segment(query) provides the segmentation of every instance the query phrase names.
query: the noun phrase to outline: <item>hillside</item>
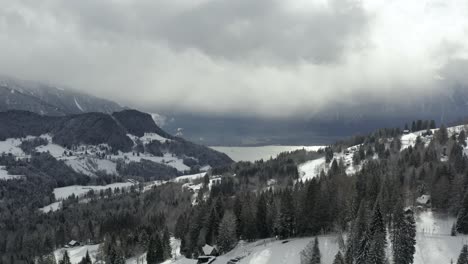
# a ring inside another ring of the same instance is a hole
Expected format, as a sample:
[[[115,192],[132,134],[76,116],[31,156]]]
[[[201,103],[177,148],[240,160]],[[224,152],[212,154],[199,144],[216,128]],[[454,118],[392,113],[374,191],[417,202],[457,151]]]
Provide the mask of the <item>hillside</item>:
[[[26,158],[35,152],[48,152],[55,158],[64,162],[78,172],[94,177],[100,171],[108,171],[105,173],[128,176],[149,177],[172,177],[189,171],[207,167],[223,166],[233,162],[228,156],[208,148],[191,143],[181,138],[172,136],[165,132],[156,125],[150,115],[134,110],[127,110],[116,112],[111,115],[103,113],[88,113],[56,117],[40,115],[30,112],[16,111],[0,112],[0,141],[3,146],[0,152],[9,153],[21,158]],[[18,149],[16,153],[12,153],[11,149]]]
[[[468,232],[468,157],[467,126],[439,127],[429,121],[415,121],[410,131],[397,128],[380,129],[368,135],[348,138],[316,151],[299,150],[280,154],[275,159],[232,163],[213,167],[204,172],[178,177],[169,170],[155,177],[153,172],[163,169],[158,167],[173,157],[168,165],[177,170],[195,160],[199,163],[212,155],[204,153],[195,158],[196,146],[176,137],[167,138],[156,133],[145,133],[140,137],[127,132],[155,128],[148,124],[130,128],[129,114],[146,115],[130,111],[123,114],[125,118],[115,122],[134,143],[132,152],[113,151],[107,142],[90,148],[84,144],[67,149],[55,142],[52,134],[29,138],[35,140],[8,139],[0,145],[16,156],[29,155],[26,159],[15,159],[10,155],[1,156],[0,164],[7,173],[0,186],[4,190],[2,200],[6,205],[0,219],[7,227],[0,230],[0,234],[10,234],[0,241],[9,255],[19,251],[28,256],[54,253],[59,256],[62,248],[71,240],[80,241],[84,246],[69,249],[75,261],[89,248],[97,261],[111,256],[133,263],[142,263],[148,253],[167,263],[195,263],[198,256],[206,254],[205,245],[217,245],[220,255],[213,263],[225,263],[233,257],[245,257],[238,263],[299,263],[301,252],[312,238],[318,236],[323,263],[329,263],[339,251],[349,260],[378,256],[383,261],[375,263],[398,262],[396,258],[406,258],[411,263],[437,263],[455,261]],[[86,177],[80,172],[80,155],[93,155],[97,167],[118,173],[128,181],[118,183],[107,175],[98,173]],[[50,241],[43,246],[31,248],[11,242],[24,236],[29,242]],[[180,241],[178,259],[172,262],[168,259],[177,251],[170,248],[171,241]],[[190,161],[180,159],[179,150],[184,150]],[[51,126],[71,121],[66,119],[54,120]],[[216,164],[222,156],[210,158]],[[36,230],[25,229],[29,225],[37,226]],[[148,116],[140,116],[139,120],[151,120]],[[164,152],[162,156],[154,155],[160,150]],[[26,154],[31,149],[35,150],[35,154]],[[26,206],[30,211],[18,211]],[[72,126],[70,133],[78,129]],[[116,161],[115,167],[108,163]]]
[[[28,111],[44,115],[62,116],[72,114],[78,114],[88,112],[97,112],[110,113],[123,110],[123,107],[112,101],[99,98],[82,93],[69,89],[65,89],[58,87],[37,82],[20,80],[13,78],[0,75],[0,111],[15,110],[21,110]]]

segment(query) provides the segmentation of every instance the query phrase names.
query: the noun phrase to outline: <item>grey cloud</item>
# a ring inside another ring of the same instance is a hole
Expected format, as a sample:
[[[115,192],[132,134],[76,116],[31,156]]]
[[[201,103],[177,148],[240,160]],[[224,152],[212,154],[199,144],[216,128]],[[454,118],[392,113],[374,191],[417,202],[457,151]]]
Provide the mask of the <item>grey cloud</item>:
[[[458,83],[462,86],[468,84],[461,67],[466,65],[454,63],[468,53],[466,30],[456,29],[435,31],[431,25],[427,26],[429,33],[415,36],[405,23],[416,18],[384,4],[373,6],[377,0],[360,1],[346,0],[321,0],[311,5],[309,0],[176,0],[100,1],[22,0],[14,1],[0,0],[0,73],[21,78],[68,86],[125,104],[155,111],[159,110],[269,116],[314,115],[334,109],[337,105],[353,107],[364,102],[395,102],[399,104],[410,104],[422,94],[435,94],[449,84]],[[433,18],[440,8],[454,8],[428,4]],[[455,15],[459,25],[468,26],[468,19]],[[468,7],[454,6],[460,13]],[[442,12],[438,18],[451,20]],[[405,0],[394,0],[404,5]],[[292,7],[293,3],[299,3],[299,7]]]
[[[285,10],[284,1],[276,0],[237,0],[205,1],[190,8],[172,7],[164,1],[143,2],[138,4],[111,4],[101,1],[82,0],[84,1],[62,1],[55,12],[62,17],[67,13],[88,37],[100,38],[109,34],[143,39],[150,41],[166,41],[170,47],[178,50],[197,49],[209,56],[219,57],[230,60],[239,60],[261,62],[296,62],[302,60],[310,61],[314,63],[325,63],[337,61],[346,49],[365,38],[368,18],[361,6],[354,1],[342,0],[332,0],[327,8],[317,7],[302,13]],[[169,9],[166,13],[163,8]]]

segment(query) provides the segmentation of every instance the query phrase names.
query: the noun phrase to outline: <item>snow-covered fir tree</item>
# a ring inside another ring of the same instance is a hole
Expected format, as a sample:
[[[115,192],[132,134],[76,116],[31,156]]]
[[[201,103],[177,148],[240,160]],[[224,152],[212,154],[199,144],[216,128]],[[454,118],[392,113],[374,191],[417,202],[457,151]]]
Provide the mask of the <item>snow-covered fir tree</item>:
[[[300,253],[301,264],[320,264],[321,262],[321,254],[320,252],[318,239],[316,236],[315,239],[309,242],[306,246]]]
[[[416,229],[414,217],[412,210],[410,209],[404,210],[401,200],[399,200],[396,205],[393,215],[393,222],[391,238],[392,239],[393,259],[395,264],[408,264],[413,263],[414,255],[415,251],[416,237]]]
[[[466,245],[463,246],[457,261],[457,264],[468,264],[468,246]]]
[[[217,244],[219,248],[219,251],[223,253],[227,252],[233,248],[236,244],[237,243],[236,230],[236,220],[234,215],[230,212],[226,212],[223,217],[221,221],[219,226]]]

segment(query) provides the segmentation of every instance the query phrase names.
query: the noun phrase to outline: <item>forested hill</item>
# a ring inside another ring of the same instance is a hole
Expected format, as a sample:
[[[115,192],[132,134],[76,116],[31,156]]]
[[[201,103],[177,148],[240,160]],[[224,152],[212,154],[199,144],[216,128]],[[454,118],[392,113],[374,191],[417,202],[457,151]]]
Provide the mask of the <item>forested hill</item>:
[[[298,151],[280,154],[275,159],[233,163],[213,168],[201,173],[153,182],[142,177],[139,185],[105,190],[90,185],[79,197],[76,190],[64,196],[62,186],[89,181],[46,154],[33,154],[30,160],[15,160],[8,156],[1,156],[0,166],[5,166],[9,172],[26,176],[0,182],[0,251],[4,256],[3,263],[30,263],[37,256],[50,256],[55,251],[62,259],[62,249],[71,240],[81,241],[85,246],[80,248],[85,258],[86,249],[95,249],[90,254],[92,260],[112,264],[138,257],[144,258],[148,264],[162,263],[174,253],[169,244],[170,236],[180,242],[180,251],[184,256],[179,263],[196,263],[196,258],[204,253],[204,245],[216,245],[221,255],[215,263],[226,263],[228,257],[245,257],[239,263],[257,263],[251,258],[262,257],[265,263],[300,263],[288,260],[303,258],[298,256],[273,261],[268,254],[249,254],[243,250],[244,241],[255,243],[258,239],[275,238],[291,241],[298,237],[309,237],[326,234],[337,238],[330,247],[335,252],[327,253],[327,260],[331,259],[330,254],[342,255],[346,261],[336,263],[403,263],[430,264],[447,263],[456,258],[468,236],[468,170],[466,126],[435,128],[435,122],[415,121],[411,129],[405,130],[399,128],[381,129],[366,136],[356,137],[341,141],[317,152]],[[173,154],[191,144],[181,140],[166,139],[152,145],[145,144],[141,156],[153,147],[164,145],[167,140],[174,141],[169,148]],[[144,173],[144,168],[135,169],[128,161],[119,169],[124,175]],[[55,201],[58,196],[62,198],[61,205],[47,211],[39,207]],[[64,183],[62,170],[69,176]],[[144,136],[137,139],[146,143]],[[295,251],[298,255],[302,248]]]
[[[166,149],[179,156],[184,155],[201,160],[202,165],[218,166],[228,164],[233,161],[226,155],[203,146],[196,145],[181,138],[172,136],[157,126],[150,115],[136,110],[125,110],[111,114],[99,113],[88,113],[58,117],[54,116],[45,116],[26,111],[13,110],[5,112],[0,112],[0,142],[9,138],[25,138],[29,136],[37,137],[46,134],[50,134],[53,142],[68,149],[80,145],[94,145],[105,144],[109,146],[111,151],[115,153],[119,151],[126,152],[132,151],[134,144],[138,146],[140,153],[146,147],[149,152],[156,154],[163,153]],[[141,138],[146,135],[158,137],[159,140],[147,140],[146,144],[140,140],[135,141],[131,137]]]
[[[32,81],[25,81],[10,77],[4,76],[0,73],[0,111],[15,110],[22,110],[29,111],[45,115],[62,116],[72,114],[77,114],[89,112],[97,112],[110,113],[126,109],[115,102],[105,99],[96,97],[70,89],[65,89],[55,86]]]

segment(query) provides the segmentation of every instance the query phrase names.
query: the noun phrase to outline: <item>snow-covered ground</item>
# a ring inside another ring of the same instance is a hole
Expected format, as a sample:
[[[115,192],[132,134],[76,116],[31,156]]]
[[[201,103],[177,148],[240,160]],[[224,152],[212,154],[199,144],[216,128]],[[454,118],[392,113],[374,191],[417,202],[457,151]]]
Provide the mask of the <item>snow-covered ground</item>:
[[[190,175],[186,175],[177,177],[171,181],[177,182],[192,181],[197,179],[202,178],[206,175],[206,172],[204,172],[202,173],[194,174]]]
[[[53,192],[57,200],[65,199],[74,194],[76,196],[82,196],[86,194],[91,190],[97,191],[109,189],[109,188],[113,190],[116,188],[128,188],[133,185],[135,184],[131,182],[124,182],[122,183],[114,183],[106,185],[100,186],[84,186],[76,185],[57,188],[55,188]]]
[[[41,208],[39,210],[45,213],[52,212],[56,211],[61,208],[62,202],[61,200],[63,200],[73,195],[78,196],[76,197],[81,197],[87,194],[90,190],[94,190],[95,193],[101,190],[105,190],[110,188],[113,192],[115,188],[125,189],[136,184],[133,182],[125,182],[121,183],[114,183],[106,185],[100,186],[85,186],[77,185],[55,188],[53,192],[57,201]]]
[[[438,131],[440,129],[436,128],[438,129],[431,129],[432,135],[423,135],[425,134],[427,130],[425,130],[417,131],[402,135],[401,138],[401,144],[402,142],[401,150],[403,150],[409,147],[410,146],[414,147],[417,137],[420,137],[423,142],[424,142],[426,146],[429,144],[433,137],[434,133]],[[458,126],[448,127],[447,130],[449,137],[453,135],[453,134],[457,134],[461,132],[463,130],[468,133],[468,125],[460,125]]]
[[[348,175],[352,175],[361,169],[361,164],[355,166],[352,159],[354,154],[358,149],[359,146],[353,146],[340,153],[335,153],[332,161],[327,165],[325,157],[320,158],[313,160],[308,161],[299,165],[298,166],[298,171],[300,180],[304,181],[309,180],[318,176],[322,170],[326,173],[332,164],[333,160],[337,160],[339,163],[342,159],[344,164],[346,168],[346,172]]]
[[[417,237],[416,252],[414,258],[414,264],[433,264],[448,263],[452,260],[456,262],[461,249],[464,244],[468,243],[468,236],[462,235],[454,237],[450,236],[450,229],[455,219],[452,217],[448,217],[440,215],[428,211],[420,214],[416,217],[417,227]],[[283,244],[283,241],[270,241],[263,242],[263,240],[251,243],[241,243],[232,251],[216,259],[214,264],[224,264],[230,259],[236,257],[244,257],[238,264],[300,264],[300,253],[313,238],[300,238],[298,239],[292,239],[287,243]],[[332,263],[334,257],[338,250],[337,235],[325,235],[318,237],[322,259],[322,263]],[[182,258],[176,261],[168,261],[164,263],[184,264],[196,263],[196,260]]]
[[[305,162],[306,163],[301,164],[298,166],[299,176],[302,181],[306,181],[316,177],[317,177],[323,169],[324,172],[328,171],[329,166],[330,165],[325,163],[325,156],[321,158],[317,159]]]
[[[127,162],[134,161],[139,162],[143,159],[167,165],[176,169],[182,173],[191,169],[183,163],[183,159],[169,153],[165,153],[163,157],[158,157],[148,153],[143,153],[137,154],[133,152],[124,153],[120,152],[116,155],[112,155],[102,156],[106,149],[111,149],[107,144],[93,145],[80,145],[70,150],[52,142],[52,135],[45,134],[38,137],[48,140],[47,144],[36,147],[35,151],[42,152],[47,152],[57,159],[62,160],[75,171],[90,176],[96,176],[96,171],[105,171],[109,174],[117,174],[116,165],[117,161],[121,159]],[[28,156],[24,153],[20,147],[22,141],[37,138],[33,136],[29,136],[24,138],[11,138],[4,141],[0,141],[0,153],[10,153],[19,158],[24,158]],[[145,144],[155,140],[162,142],[170,141],[170,139],[165,138],[155,133],[145,133],[143,137],[139,137],[129,134],[127,135],[136,143],[137,139]]]
[[[18,179],[22,177],[24,176],[18,175],[12,175],[8,174],[8,172],[4,166],[0,166],[0,180],[7,180]]]
[[[159,134],[153,133],[144,133],[144,136],[140,137],[131,134],[127,134],[128,137],[133,140],[136,145],[136,140],[140,140],[143,144],[147,144],[152,142],[153,141],[158,141],[162,143],[171,141],[173,140],[160,136]]]
[[[62,204],[62,201],[58,201],[43,207],[38,210],[42,211],[44,213],[52,212],[56,211],[60,209]]]
[[[9,138],[4,141],[0,141],[0,154],[5,153],[10,153],[15,156],[18,157],[23,157],[26,155],[25,154],[21,148],[19,148],[19,146],[21,143],[21,139],[11,138]]]
[[[96,171],[103,171],[109,174],[116,175],[118,174],[117,170],[117,166],[116,162],[110,160],[104,159],[100,159],[92,157],[78,157],[74,159],[65,159],[65,163],[77,172],[85,174],[89,176],[95,176]]]
[[[93,262],[93,264],[96,259],[96,255],[99,247],[99,245],[85,245],[83,246],[76,247],[70,248],[61,248],[54,251],[55,257],[57,261],[57,264],[63,257],[64,251],[67,250],[72,264],[76,264],[79,263],[86,254],[87,250]]]
[[[166,153],[161,157],[152,155],[148,153],[140,153],[140,155],[135,154],[131,152],[124,153],[119,151],[119,154],[110,156],[111,160],[116,161],[120,159],[124,160],[126,162],[134,161],[135,162],[139,162],[143,159],[167,165],[172,167],[176,169],[181,172],[189,171],[191,169],[183,163],[183,159],[179,158],[174,155],[174,156],[170,153]]]
[[[236,147],[216,146],[212,146],[211,148],[218,151],[226,154],[235,161],[254,161],[262,159],[267,160],[271,158],[275,158],[279,153],[293,151],[301,149],[305,149],[309,151],[316,151],[324,146],[270,146],[248,147]]]

